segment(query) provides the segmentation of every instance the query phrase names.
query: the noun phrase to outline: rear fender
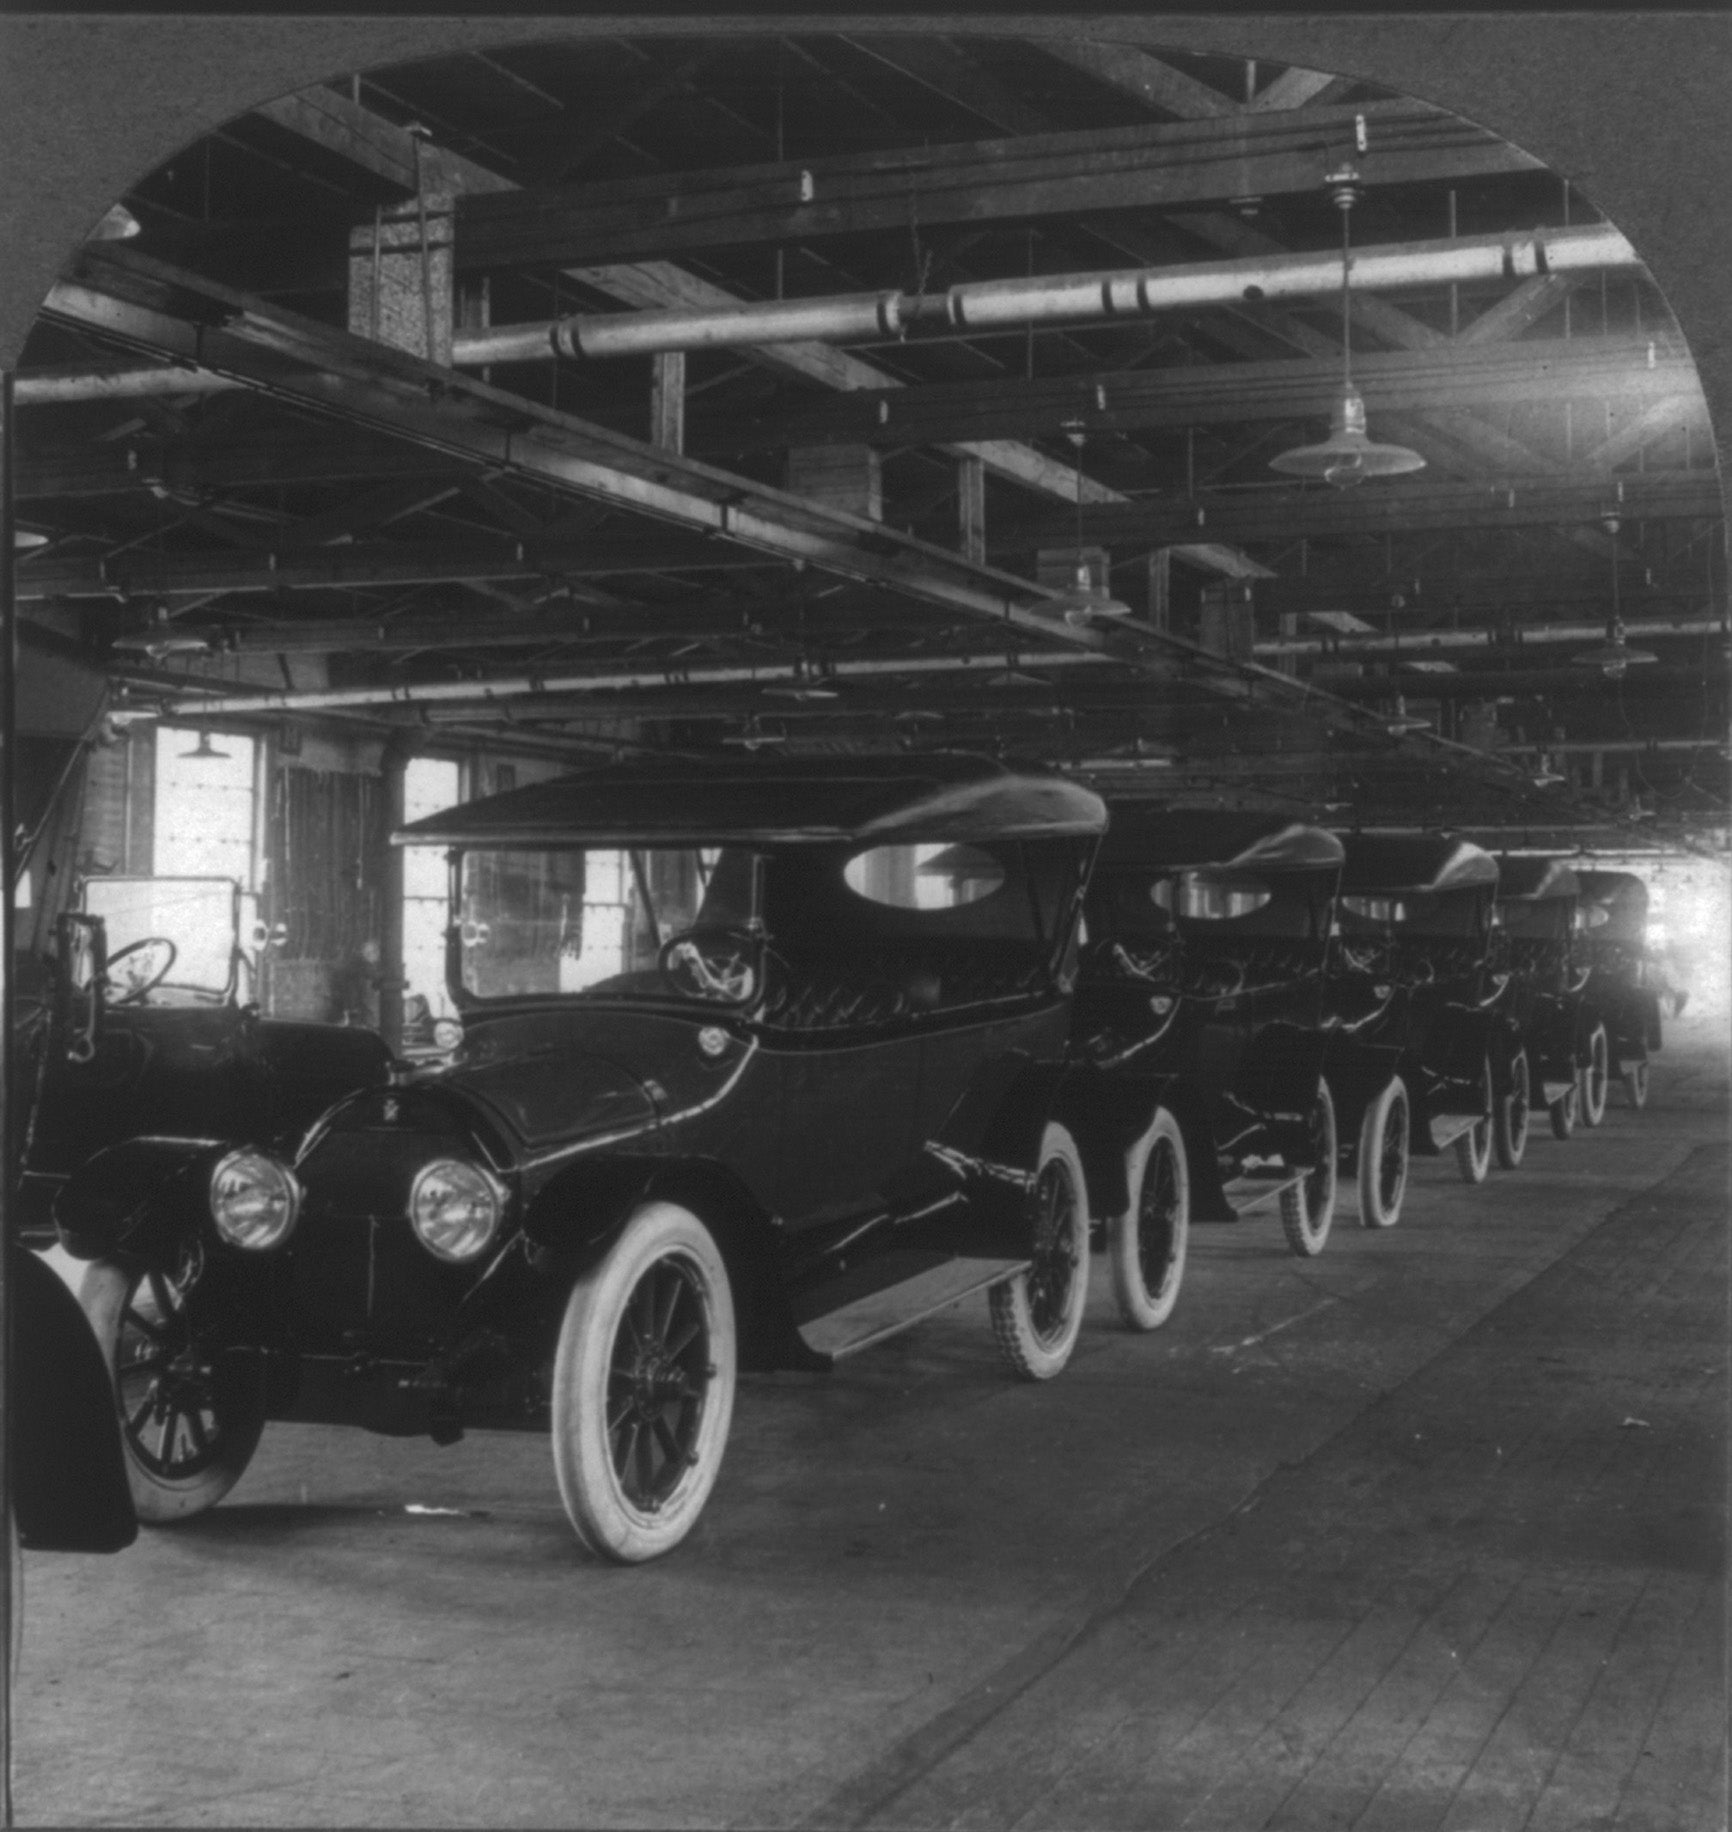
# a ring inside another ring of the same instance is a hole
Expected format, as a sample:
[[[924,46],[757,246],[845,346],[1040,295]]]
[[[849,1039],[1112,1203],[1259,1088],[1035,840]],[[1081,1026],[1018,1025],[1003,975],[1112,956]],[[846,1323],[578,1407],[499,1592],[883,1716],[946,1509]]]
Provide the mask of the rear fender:
[[[1399,1046],[1363,1042],[1354,1036],[1336,1030],[1327,1037],[1322,1069],[1336,1107],[1338,1136],[1343,1146],[1355,1145],[1366,1111],[1401,1070],[1403,1053]]]
[[[570,1167],[539,1192],[523,1223],[533,1269],[546,1282],[554,1302],[561,1304],[574,1283],[597,1267],[619,1239],[632,1214],[647,1201],[673,1201],[696,1215],[715,1239],[728,1273],[739,1328],[741,1364],[749,1370],[827,1367],[827,1359],[814,1356],[797,1333],[782,1280],[777,1231],[762,1205],[731,1171],[712,1159],[608,1156]]]
[[[1259,1115],[1307,1115],[1312,1108],[1323,1071],[1330,1033],[1277,1020],[1258,1029],[1244,1053],[1228,1091],[1239,1104]]]
[[[54,1221],[65,1251],[80,1259],[98,1259],[123,1250],[149,1258],[170,1250],[174,1242],[202,1232],[209,1222],[208,1185],[210,1171],[231,1148],[227,1141],[145,1136],[100,1151],[72,1174],[54,1201]]]
[[[32,1254],[13,1250],[8,1268],[14,1294],[13,1365],[19,1377],[11,1418],[16,1520],[21,1544],[33,1550],[113,1552],[136,1539],[137,1523],[128,1484],[109,1374],[95,1338],[81,1308],[57,1275]]]
[[[1087,1070],[1061,1084],[1056,1116],[1071,1130],[1082,1155],[1093,1217],[1102,1220],[1121,1215],[1128,1206],[1127,1159],[1131,1146],[1146,1133],[1159,1109],[1171,1110],[1180,1127],[1189,1164],[1213,1163],[1214,1152],[1204,1103],[1186,1083],[1174,1076],[1101,1073]]]

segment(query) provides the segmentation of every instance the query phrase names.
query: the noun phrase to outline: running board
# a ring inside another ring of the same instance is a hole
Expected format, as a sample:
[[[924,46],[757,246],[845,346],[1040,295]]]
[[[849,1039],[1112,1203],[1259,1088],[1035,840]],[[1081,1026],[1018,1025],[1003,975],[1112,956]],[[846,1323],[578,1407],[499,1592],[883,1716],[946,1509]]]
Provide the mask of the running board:
[[[1475,1127],[1484,1123],[1488,1116],[1447,1115],[1434,1117],[1430,1123],[1432,1142],[1439,1153],[1468,1133]]]
[[[1304,1183],[1310,1171],[1284,1169],[1269,1176],[1241,1176],[1226,1182],[1223,1193],[1235,1209],[1234,1220],[1274,1204],[1286,1191]]]
[[[976,1293],[1026,1270],[1030,1262],[1022,1259],[955,1258],[862,1298],[801,1326],[801,1336],[813,1350],[838,1360],[875,1344]]]

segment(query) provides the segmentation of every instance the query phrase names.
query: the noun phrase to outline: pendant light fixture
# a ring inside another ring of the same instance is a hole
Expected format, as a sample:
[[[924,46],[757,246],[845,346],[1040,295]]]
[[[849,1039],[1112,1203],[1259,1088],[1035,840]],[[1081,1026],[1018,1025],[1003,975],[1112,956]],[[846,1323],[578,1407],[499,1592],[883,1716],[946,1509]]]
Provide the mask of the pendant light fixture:
[[[1408,712],[1404,694],[1397,694],[1394,713],[1385,720],[1385,729],[1393,736],[1398,737],[1432,729],[1431,721]]]
[[[1352,488],[1366,479],[1408,473],[1424,467],[1426,459],[1407,447],[1373,441],[1368,436],[1365,403],[1351,380],[1350,284],[1351,258],[1349,220],[1352,207],[1359,200],[1358,170],[1349,163],[1325,177],[1342,220],[1342,322],[1343,388],[1332,412],[1330,435],[1322,442],[1292,449],[1270,460],[1272,468],[1302,478],[1318,478],[1337,488]]]
[[[1574,666],[1597,668],[1608,679],[1619,680],[1631,665],[1655,664],[1659,658],[1650,651],[1631,647],[1626,640],[1626,630],[1621,615],[1619,553],[1616,537],[1621,524],[1619,516],[1609,515],[1602,518],[1602,524],[1611,538],[1612,609],[1604,642],[1571,658]]]
[[[209,730],[200,728],[195,749],[178,754],[182,760],[220,760],[229,758],[231,754],[214,748]]]
[[[1096,584],[1083,550],[1082,505],[1083,476],[1082,457],[1085,430],[1081,422],[1067,423],[1065,431],[1075,451],[1075,575],[1072,585],[1050,601],[1048,608],[1074,627],[1083,626],[1095,621],[1121,620],[1135,615],[1130,606],[1115,598],[1105,586]]]

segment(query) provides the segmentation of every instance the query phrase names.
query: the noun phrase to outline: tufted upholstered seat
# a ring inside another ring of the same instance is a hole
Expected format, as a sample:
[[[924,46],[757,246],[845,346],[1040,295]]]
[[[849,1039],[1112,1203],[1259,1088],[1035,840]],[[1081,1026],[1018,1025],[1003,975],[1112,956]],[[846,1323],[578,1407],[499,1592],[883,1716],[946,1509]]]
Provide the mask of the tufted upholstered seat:
[[[1000,946],[972,940],[955,943],[918,942],[864,947],[857,952],[783,953],[769,963],[763,1019],[777,1028],[807,1030],[873,1025],[1023,998],[1041,992],[1047,983],[1044,962],[1032,947]]]

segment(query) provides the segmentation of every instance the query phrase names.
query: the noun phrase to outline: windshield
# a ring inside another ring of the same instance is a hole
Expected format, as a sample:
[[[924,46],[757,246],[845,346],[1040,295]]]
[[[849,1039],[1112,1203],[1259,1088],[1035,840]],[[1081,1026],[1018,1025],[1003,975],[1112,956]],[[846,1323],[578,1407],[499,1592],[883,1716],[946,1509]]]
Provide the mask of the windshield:
[[[752,915],[752,855],[735,849],[659,848],[630,849],[572,848],[555,850],[471,850],[462,854],[457,949],[461,989],[470,998],[491,1000],[554,996],[743,1004],[757,991],[757,947],[747,928]],[[698,945],[685,945],[684,938],[695,933]]]
[[[83,888],[83,910],[104,919],[110,988],[150,1002],[173,1002],[176,994],[222,999],[229,993],[237,954],[238,885],[226,877],[108,877],[87,879]]]

